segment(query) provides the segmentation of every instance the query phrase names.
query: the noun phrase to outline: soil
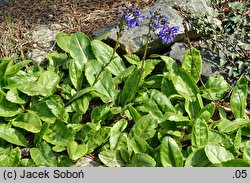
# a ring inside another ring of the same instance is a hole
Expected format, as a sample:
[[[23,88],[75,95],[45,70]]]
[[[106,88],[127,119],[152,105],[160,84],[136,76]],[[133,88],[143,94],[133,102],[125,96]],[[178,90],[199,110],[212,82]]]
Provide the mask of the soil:
[[[60,0],[13,0],[10,4],[0,5],[0,33],[1,31],[0,40],[0,57],[9,57],[18,56],[18,54],[25,54],[26,51],[32,47],[32,43],[29,43],[28,36],[32,31],[33,25],[42,24],[56,23],[63,26],[63,31],[67,33],[71,33],[79,31],[86,33],[88,36],[92,37],[92,33],[96,30],[112,22],[117,19],[116,11],[126,3],[134,5],[140,8],[147,6],[151,6],[156,0],[144,0],[146,1],[136,0],[131,1],[125,0]]]

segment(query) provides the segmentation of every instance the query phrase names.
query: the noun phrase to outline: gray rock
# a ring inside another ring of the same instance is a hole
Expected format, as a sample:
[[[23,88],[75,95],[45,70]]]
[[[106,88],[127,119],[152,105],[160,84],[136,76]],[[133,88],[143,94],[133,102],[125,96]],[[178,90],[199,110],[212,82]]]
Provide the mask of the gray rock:
[[[212,75],[216,75],[220,73],[219,60],[220,58],[211,53],[205,46],[205,45],[196,47],[200,52],[202,56],[202,75],[206,77],[208,77]],[[186,44],[184,43],[173,43],[175,44],[171,46],[171,52],[170,50],[169,56],[178,62],[181,63],[183,59],[184,55],[188,48]]]
[[[170,22],[170,26],[179,26],[179,33],[176,37],[174,42],[183,41],[184,35],[183,18],[178,11],[174,9],[175,1],[178,5],[185,6],[189,10],[197,14],[212,13],[212,8],[208,7],[205,0],[185,0],[187,1],[179,0],[159,0],[151,7],[145,8],[142,13],[149,15],[150,10],[154,9],[165,15],[169,18]],[[147,22],[143,21],[141,27],[137,27],[128,30],[124,32],[122,37],[120,40],[122,50],[128,53],[135,53],[141,55],[144,49],[146,35],[148,31]],[[150,46],[149,53],[158,53],[163,51],[171,45],[169,44],[162,44],[161,40],[157,36],[153,36],[149,46]],[[116,35],[117,29],[113,26],[109,26],[95,32],[94,36],[98,37],[105,33],[105,32],[109,32],[109,36],[107,38],[107,42],[112,41],[116,41]],[[198,35],[194,31],[190,31],[190,37],[195,39]]]
[[[100,164],[93,160],[89,158],[84,157],[82,158],[76,162],[77,163],[73,166],[76,167],[97,167],[102,166]]]
[[[28,54],[28,58],[32,60],[34,62],[40,64],[38,65],[43,64],[44,61],[48,53],[52,50],[55,43],[55,38],[56,34],[63,28],[58,24],[50,24],[46,25],[37,25],[32,33],[30,37],[30,42],[34,44],[33,45],[34,49],[30,50],[30,51]]]

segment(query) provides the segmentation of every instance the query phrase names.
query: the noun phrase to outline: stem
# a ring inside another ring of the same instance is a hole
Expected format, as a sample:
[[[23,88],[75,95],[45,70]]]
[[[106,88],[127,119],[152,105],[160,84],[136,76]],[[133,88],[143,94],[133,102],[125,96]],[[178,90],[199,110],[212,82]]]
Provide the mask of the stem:
[[[113,60],[115,56],[115,54],[117,50],[120,45],[119,41],[122,36],[122,31],[125,24],[125,17],[123,16],[119,24],[119,29],[117,33],[117,38],[115,46],[113,49],[112,55],[111,56],[109,62],[108,62],[104,65],[102,67],[100,71],[97,75],[94,81],[92,86],[95,85],[99,78],[102,72]]]

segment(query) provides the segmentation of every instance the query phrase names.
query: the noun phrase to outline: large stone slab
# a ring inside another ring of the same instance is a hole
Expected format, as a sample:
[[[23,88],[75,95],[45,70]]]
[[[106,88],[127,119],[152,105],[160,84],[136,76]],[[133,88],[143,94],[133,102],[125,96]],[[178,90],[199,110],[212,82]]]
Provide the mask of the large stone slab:
[[[181,15],[174,7],[175,3],[185,7],[192,12],[197,14],[201,14],[208,13],[210,14],[214,11],[207,5],[205,0],[159,0],[151,7],[145,8],[142,13],[149,15],[151,9],[157,10],[164,15],[168,17],[170,22],[170,26],[179,26],[179,32],[173,42],[179,41],[183,41],[184,37],[183,17]],[[131,53],[142,54],[145,45],[145,41],[148,30],[147,22],[143,21],[141,27],[136,27],[132,29],[126,30],[123,35],[119,42],[121,43],[121,49],[127,53]],[[159,38],[155,34],[150,43],[149,53],[162,52],[172,44],[163,44]],[[111,41],[116,41],[116,34],[117,30],[115,27],[115,23],[95,32],[94,35],[98,37],[107,32],[109,32],[109,36],[107,38],[107,42]],[[191,38],[197,38],[198,35],[193,31],[190,31],[189,34]]]

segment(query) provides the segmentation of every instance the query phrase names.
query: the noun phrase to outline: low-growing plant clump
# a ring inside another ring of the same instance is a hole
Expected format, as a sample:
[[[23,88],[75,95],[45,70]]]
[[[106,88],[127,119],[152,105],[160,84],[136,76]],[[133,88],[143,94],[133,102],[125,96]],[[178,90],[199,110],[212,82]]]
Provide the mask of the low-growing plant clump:
[[[152,33],[156,34],[165,42],[171,42],[179,29],[175,26],[171,27],[168,18],[153,10],[149,17],[140,13],[135,7],[127,6],[121,12],[120,23],[118,24],[117,39],[119,39],[126,25],[130,28],[140,25],[140,19],[146,19],[150,22],[143,59],[133,54],[119,55],[115,52],[119,46],[118,41],[114,48],[97,39],[91,40],[83,33],[77,32],[71,35],[64,33],[59,33],[56,38],[56,42],[59,48],[58,52],[51,52],[48,56],[48,62],[44,67],[32,64],[30,60],[20,61],[10,58],[0,58],[0,166],[73,166],[76,161],[86,155],[92,154],[103,166],[116,167],[140,167],[145,166],[156,167],[195,167],[214,166],[218,167],[237,166],[250,166],[250,125],[249,112],[247,111],[248,79],[242,76],[233,89],[228,102],[223,100],[230,90],[230,86],[221,75],[209,77],[205,83],[201,80],[202,60],[200,53],[196,48],[192,47],[185,53],[182,64],[178,65],[171,57],[160,55],[152,55],[147,59],[148,42]],[[163,63],[165,67],[161,68],[156,66]]]

